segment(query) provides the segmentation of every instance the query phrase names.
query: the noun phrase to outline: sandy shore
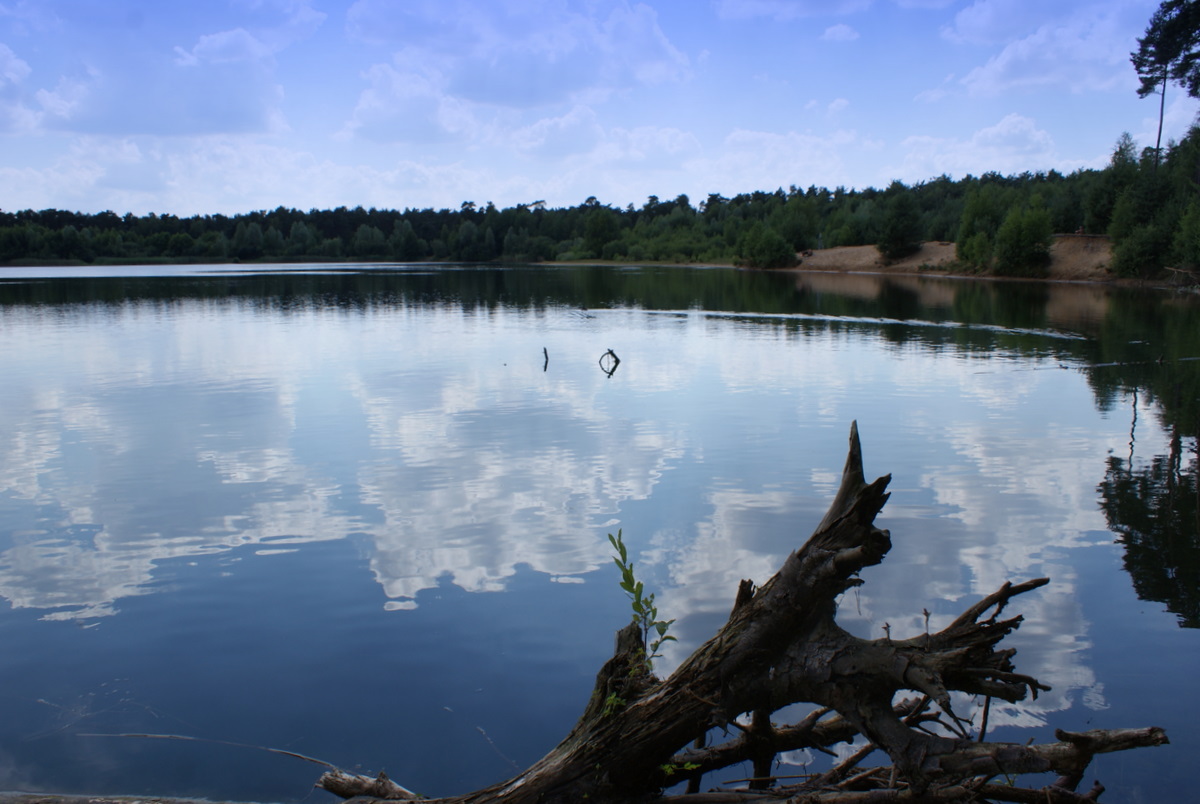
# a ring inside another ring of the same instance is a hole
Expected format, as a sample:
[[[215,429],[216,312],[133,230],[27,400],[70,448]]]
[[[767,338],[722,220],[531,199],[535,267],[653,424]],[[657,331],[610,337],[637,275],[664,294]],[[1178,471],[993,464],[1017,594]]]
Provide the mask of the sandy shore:
[[[902,260],[887,263],[874,245],[838,247],[813,251],[804,256],[798,266],[784,271],[807,272],[922,275],[935,276],[962,276],[985,279],[995,278],[985,274],[958,271],[955,267],[955,244],[951,242],[924,242],[917,253]],[[1112,256],[1111,243],[1107,236],[1095,235],[1056,234],[1051,249],[1051,263],[1047,278],[1051,281],[1105,283],[1127,283],[1133,280],[1117,278],[1110,270]],[[542,263],[548,265],[588,265],[603,264],[624,265],[633,264],[624,261],[580,260]],[[735,267],[729,263],[689,263],[695,267]],[[654,262],[639,262],[638,265],[673,265],[678,263]]]
[[[832,248],[815,251],[804,257],[797,271],[815,271],[912,274],[919,273],[952,275],[955,258],[955,244],[943,242],[926,242],[916,254],[902,260],[889,263],[883,260],[875,246],[857,246]],[[1109,269],[1111,262],[1111,243],[1106,236],[1076,235],[1056,235],[1051,248],[1051,262],[1048,279],[1062,281],[1105,282],[1116,279]]]

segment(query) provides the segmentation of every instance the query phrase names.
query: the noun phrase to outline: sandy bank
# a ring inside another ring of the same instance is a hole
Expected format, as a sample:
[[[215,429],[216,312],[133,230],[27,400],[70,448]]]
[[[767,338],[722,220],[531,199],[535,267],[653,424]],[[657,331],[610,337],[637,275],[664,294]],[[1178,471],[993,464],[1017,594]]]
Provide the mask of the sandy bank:
[[[825,249],[811,252],[794,271],[815,271],[913,274],[911,273],[954,274],[955,244],[943,242],[925,242],[917,253],[905,259],[889,263],[882,258],[875,246],[854,246]],[[1056,235],[1051,248],[1051,262],[1048,279],[1062,281],[1106,282],[1116,279],[1109,269],[1111,262],[1111,242],[1103,235]]]

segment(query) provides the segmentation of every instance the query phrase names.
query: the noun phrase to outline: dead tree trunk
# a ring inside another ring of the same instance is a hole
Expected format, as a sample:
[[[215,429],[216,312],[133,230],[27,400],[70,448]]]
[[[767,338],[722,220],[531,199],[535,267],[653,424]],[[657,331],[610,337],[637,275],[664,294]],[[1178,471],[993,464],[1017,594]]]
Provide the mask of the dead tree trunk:
[[[857,638],[836,625],[837,596],[860,583],[858,572],[881,561],[891,546],[890,534],[873,523],[888,498],[889,475],[866,483],[856,424],[851,427],[849,452],[841,484],[829,510],[809,540],[760,589],[743,580],[727,623],[664,681],[651,674],[639,630],[634,624],[618,633],[615,655],[600,670],[590,702],[572,731],[556,748],[522,774],[474,793],[435,801],[463,803],[648,801],[668,786],[744,760],[766,769],[775,753],[809,747],[819,749],[863,735],[870,745],[838,768],[798,786],[765,790],[768,780],[759,779],[747,790],[676,795],[674,801],[700,802],[774,800],[791,796],[806,802],[1028,800],[1063,802],[1094,800],[1097,792],[1073,792],[1093,754],[1168,742],[1161,729],[1059,733],[1059,742],[1037,746],[973,741],[951,708],[951,690],[1014,702],[1049,688],[1013,669],[1013,650],[998,650],[996,646],[1023,618],[998,619],[1011,598],[1046,584],[1047,578],[1006,585],[968,609],[943,631],[903,640]],[[317,785],[344,796],[415,797],[392,782],[335,772],[324,775]],[[1037,790],[989,784],[993,776],[1048,772],[1061,775],[1055,785]],[[799,701],[822,707],[796,725],[773,725],[770,714]],[[733,740],[707,748],[688,748],[715,726],[735,732]],[[866,771],[855,767],[873,748],[885,751],[893,765]],[[894,706],[897,691],[916,692],[915,698]],[[752,712],[747,726],[734,719]]]

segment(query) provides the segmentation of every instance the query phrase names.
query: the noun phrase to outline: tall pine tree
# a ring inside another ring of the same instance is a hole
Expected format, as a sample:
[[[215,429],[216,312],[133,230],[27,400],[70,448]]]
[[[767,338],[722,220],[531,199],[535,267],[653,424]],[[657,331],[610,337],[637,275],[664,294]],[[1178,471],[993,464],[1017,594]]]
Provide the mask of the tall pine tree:
[[[1143,98],[1156,93],[1160,94],[1160,107],[1158,135],[1155,148],[1156,166],[1161,152],[1161,141],[1167,82],[1174,82],[1183,87],[1191,97],[1200,98],[1200,0],[1164,0],[1151,18],[1144,36],[1138,39],[1138,49],[1131,54],[1131,61],[1142,83],[1138,90],[1139,96]]]

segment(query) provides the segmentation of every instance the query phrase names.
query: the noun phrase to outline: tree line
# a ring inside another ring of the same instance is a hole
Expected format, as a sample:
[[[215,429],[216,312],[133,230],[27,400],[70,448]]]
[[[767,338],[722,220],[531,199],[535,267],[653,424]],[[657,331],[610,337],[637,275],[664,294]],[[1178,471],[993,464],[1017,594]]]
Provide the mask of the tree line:
[[[959,267],[1003,275],[1037,276],[1045,272],[1053,232],[1110,235],[1114,246],[1114,271],[1121,276],[1150,277],[1167,266],[1200,267],[1200,127],[1195,127],[1179,142],[1140,150],[1127,133],[1117,139],[1108,166],[1065,174],[1054,171],[1005,176],[993,173],[953,180],[946,175],[909,185],[896,181],[884,189],[782,188],[727,197],[714,193],[695,203],[685,194],[667,201],[651,195],[641,207],[605,205],[592,196],[577,206],[550,209],[542,200],[507,208],[464,202],[458,210],[350,208],[302,211],[283,207],[231,216],[118,215],[110,211],[93,214],[55,210],[0,211],[0,264],[191,262],[384,261],[528,262],[587,260],[683,263],[719,262],[766,268],[792,266],[803,251],[838,246],[876,245],[885,258],[896,259],[915,252],[923,241],[956,242]]]
[[[233,216],[203,216],[88,214],[56,210],[0,212],[0,264],[289,261],[389,261],[524,262],[591,260],[688,263],[723,262],[766,268],[793,266],[805,250],[875,244],[885,259],[894,260],[916,253],[924,241],[955,241],[959,268],[1012,276],[1041,276],[1047,271],[1053,232],[1107,234],[1114,245],[1113,271],[1120,276],[1149,278],[1169,266],[1200,270],[1200,126],[1194,125],[1180,142],[1162,147],[1161,137],[1167,87],[1173,83],[1200,99],[1200,1],[1163,0],[1129,58],[1141,82],[1139,96],[1159,95],[1159,130],[1155,146],[1140,150],[1127,133],[1120,136],[1105,169],[1004,176],[992,172],[955,181],[945,175],[909,186],[895,180],[885,189],[780,188],[725,197],[714,192],[695,205],[686,194],[669,201],[651,195],[642,206],[611,207],[591,197],[575,207],[548,208],[543,200],[504,209],[465,201],[458,210],[364,208],[302,211],[283,207]]]

